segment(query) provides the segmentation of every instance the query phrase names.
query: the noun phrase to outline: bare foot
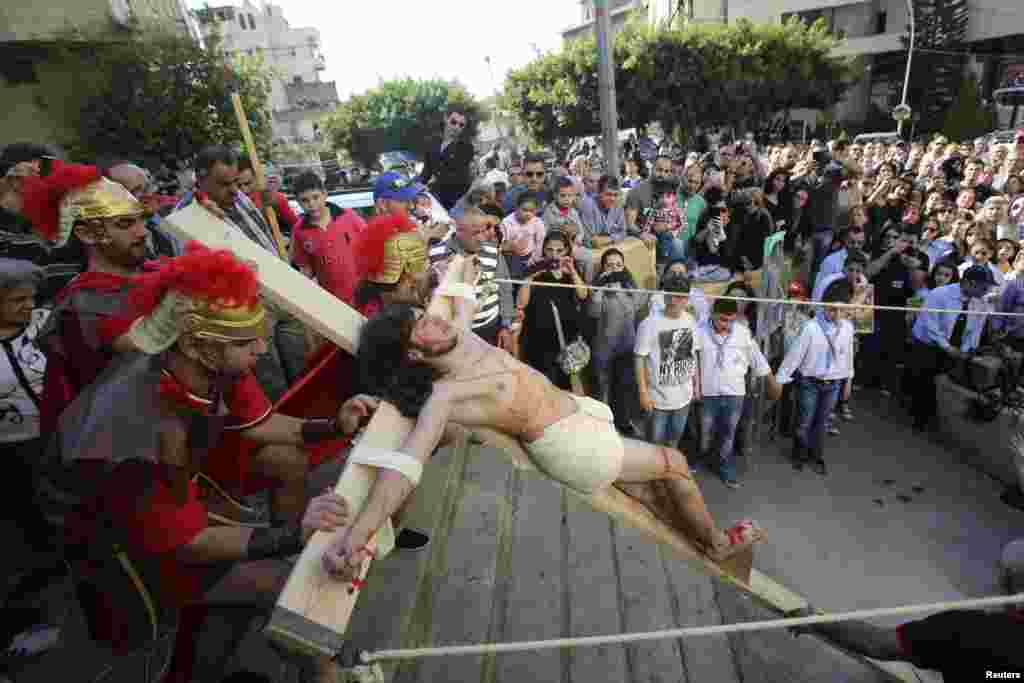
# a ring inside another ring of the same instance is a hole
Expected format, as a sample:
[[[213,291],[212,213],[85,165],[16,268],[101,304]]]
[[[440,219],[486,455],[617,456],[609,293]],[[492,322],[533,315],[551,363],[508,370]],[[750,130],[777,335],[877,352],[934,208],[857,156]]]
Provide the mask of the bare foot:
[[[753,545],[766,539],[766,532],[756,522],[749,520],[744,520],[721,533],[720,537],[708,554],[716,562],[721,562]]]

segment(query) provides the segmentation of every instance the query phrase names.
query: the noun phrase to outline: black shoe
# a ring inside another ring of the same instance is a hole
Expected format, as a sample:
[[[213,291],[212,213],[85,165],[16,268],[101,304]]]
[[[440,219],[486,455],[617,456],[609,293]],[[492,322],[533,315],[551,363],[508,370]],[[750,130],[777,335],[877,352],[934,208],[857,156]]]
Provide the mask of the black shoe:
[[[821,459],[815,459],[810,462],[810,466],[813,471],[818,474],[824,476],[827,472],[825,462]]]
[[[1008,505],[1024,512],[1024,492],[1018,487],[1013,488],[1008,488],[1000,497],[1001,501]]]
[[[429,544],[430,538],[427,534],[408,528],[402,528],[395,538],[395,547],[401,550],[414,551],[421,550]]]

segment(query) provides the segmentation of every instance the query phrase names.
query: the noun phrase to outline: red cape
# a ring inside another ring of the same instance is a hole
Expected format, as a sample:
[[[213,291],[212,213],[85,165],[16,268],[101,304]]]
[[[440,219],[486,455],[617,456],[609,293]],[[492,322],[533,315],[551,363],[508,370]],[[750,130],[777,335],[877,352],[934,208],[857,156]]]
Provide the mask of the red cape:
[[[355,358],[331,343],[325,343],[308,365],[303,375],[281,398],[275,407],[276,412],[295,417],[306,418],[335,416],[343,403],[353,395],[355,384]],[[306,447],[310,454],[310,465],[316,466],[329,459],[349,444],[350,438],[341,438]]]

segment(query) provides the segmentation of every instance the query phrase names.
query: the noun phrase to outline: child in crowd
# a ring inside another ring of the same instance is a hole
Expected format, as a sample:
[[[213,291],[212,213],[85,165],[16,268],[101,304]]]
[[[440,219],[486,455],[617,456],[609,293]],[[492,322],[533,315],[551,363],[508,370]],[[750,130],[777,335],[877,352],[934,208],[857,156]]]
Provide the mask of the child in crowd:
[[[708,301],[702,289],[692,286],[692,279],[689,295],[690,312],[698,322],[705,322],[710,316],[710,307]],[[666,265],[662,278],[667,279],[670,275],[683,276],[689,276],[687,263],[682,259],[675,259]],[[656,294],[651,296],[650,305],[650,315],[662,315],[665,308],[665,296],[661,294]]]
[[[654,443],[676,448],[685,430],[691,401],[699,395],[694,336],[697,321],[686,311],[691,282],[687,276],[670,275],[662,279],[661,289],[669,293],[663,314],[658,316],[650,315],[639,325],[634,353],[634,361],[640,406],[648,415],[648,440]]]
[[[714,303],[710,320],[698,326],[696,337],[698,360],[700,393],[702,397],[700,451],[703,457],[709,456],[713,443],[717,462],[715,466],[724,484],[731,489],[740,488],[733,448],[738,425],[744,410],[748,369],[756,377],[768,376],[770,398],[776,399],[782,391],[771,375],[771,368],[758,346],[748,326],[739,319],[738,302],[719,298]]]
[[[819,307],[813,319],[804,323],[799,336],[787,352],[776,376],[778,384],[787,384],[794,379],[794,373],[799,372],[797,383],[798,399],[798,415],[792,456],[794,469],[801,470],[808,463],[817,474],[825,475],[826,471],[824,456],[824,436],[827,419],[837,402],[843,381],[853,377],[854,329],[852,323],[841,316],[841,309],[827,304],[836,303],[849,303],[853,290],[845,278],[829,285],[821,300],[827,305]]]
[[[569,178],[564,176],[559,178],[556,184],[556,201],[548,204],[543,215],[543,221],[548,232],[556,230],[567,236],[572,247],[572,255],[580,265],[582,275],[587,283],[593,278],[592,236],[583,223],[578,211],[575,207],[577,198],[577,190],[574,182]]]
[[[542,247],[546,231],[545,223],[537,216],[537,199],[529,193],[522,193],[517,199],[517,210],[502,221],[500,228],[503,239],[501,250],[504,255],[512,278],[521,279],[525,275],[527,264],[542,259]]]
[[[1011,239],[1004,238],[997,241],[996,250],[996,255],[997,259],[996,266],[1005,276],[1010,271],[1019,250],[1019,246],[1017,242]]]

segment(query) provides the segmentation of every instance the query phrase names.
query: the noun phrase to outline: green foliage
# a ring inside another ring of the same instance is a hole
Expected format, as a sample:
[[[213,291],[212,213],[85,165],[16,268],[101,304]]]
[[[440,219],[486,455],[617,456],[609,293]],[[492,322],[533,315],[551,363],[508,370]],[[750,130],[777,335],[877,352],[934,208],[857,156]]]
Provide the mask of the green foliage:
[[[656,123],[679,140],[699,126],[733,125],[755,127],[781,110],[803,107],[824,109],[836,103],[859,75],[855,60],[832,55],[836,41],[821,22],[811,26],[795,21],[782,25],[758,24],[740,20],[732,24],[691,24],[678,28],[655,28],[643,23],[630,23],[615,36],[614,49],[617,104],[620,129]],[[561,53],[544,55],[507,75],[503,105],[514,113],[535,141],[550,145],[561,139],[600,133],[596,38],[572,41]]]
[[[979,84],[971,77],[962,78],[961,87],[952,107],[948,111],[941,128],[942,132],[952,140],[968,140],[988,133],[994,129],[996,122],[993,113],[982,106]]]
[[[954,104],[964,78],[966,57],[963,53],[967,48],[969,14],[966,0],[912,0],[916,25],[914,46],[908,92],[908,104],[921,115],[917,128],[919,132],[940,131],[947,112]],[[904,47],[909,46],[909,23],[908,32],[903,38]],[[919,51],[923,49],[946,51],[941,53]],[[902,84],[902,71],[899,78]]]
[[[121,41],[63,41],[54,55],[70,64],[89,63],[90,69],[82,72],[82,87],[76,89],[74,127],[78,138],[66,146],[79,158],[118,157],[148,162],[187,159],[208,144],[242,145],[242,137],[230,96],[231,76],[226,69],[216,38],[207,41],[207,51],[182,36],[151,31]],[[265,156],[272,136],[269,111],[270,76],[258,58],[242,58],[232,64],[236,84],[258,149]]]
[[[466,114],[467,127],[463,135],[475,140],[481,122],[489,117],[477,101],[461,84],[438,79],[424,80],[405,79],[383,81],[376,87],[363,94],[352,96],[325,119],[323,127],[326,136],[333,146],[348,153],[352,159],[368,167],[375,165],[379,154],[390,151],[408,151],[423,158],[436,142],[442,131],[446,112],[451,105],[461,107]]]

